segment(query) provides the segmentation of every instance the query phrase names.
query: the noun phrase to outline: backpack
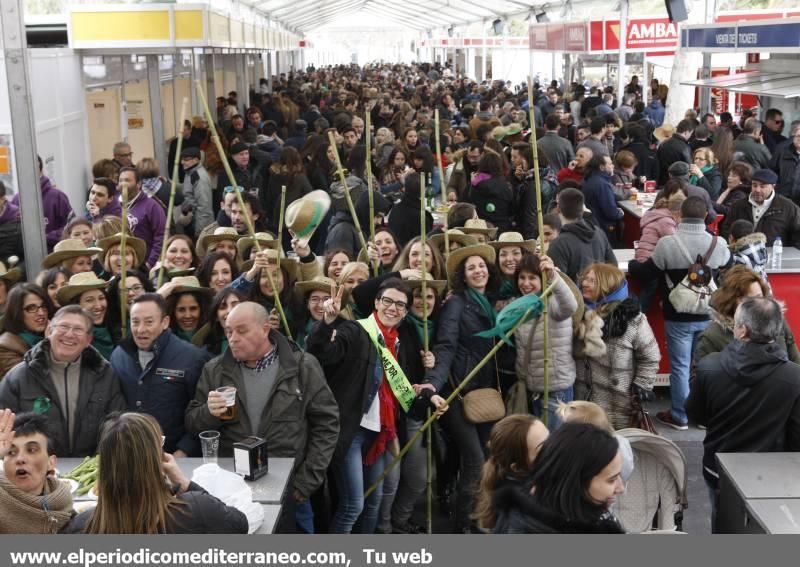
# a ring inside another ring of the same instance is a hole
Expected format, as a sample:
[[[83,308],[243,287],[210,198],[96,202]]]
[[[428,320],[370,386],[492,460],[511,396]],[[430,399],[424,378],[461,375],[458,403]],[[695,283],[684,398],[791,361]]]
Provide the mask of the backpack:
[[[698,254],[693,263],[690,254],[684,244],[676,233],[674,240],[690,262],[686,275],[676,286],[667,275],[667,280],[671,287],[669,295],[669,300],[676,312],[680,313],[698,315],[708,315],[710,308],[710,297],[717,288],[711,269],[707,264],[716,246],[717,237],[713,235],[711,244],[704,257]]]

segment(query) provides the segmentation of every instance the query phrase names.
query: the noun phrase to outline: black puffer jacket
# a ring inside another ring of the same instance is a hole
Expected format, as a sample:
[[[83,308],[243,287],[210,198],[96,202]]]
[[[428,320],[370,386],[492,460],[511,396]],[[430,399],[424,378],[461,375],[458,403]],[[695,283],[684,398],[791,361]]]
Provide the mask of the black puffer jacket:
[[[474,186],[469,186],[467,201],[475,205],[478,217],[494,224],[498,229],[498,235],[511,230],[514,213],[514,195],[511,187],[506,178],[498,176],[493,178],[483,180]]]
[[[619,534],[625,533],[622,527],[615,517],[610,512],[606,512],[599,516],[595,522],[587,523],[570,521],[559,513],[545,508],[536,503],[530,494],[530,485],[510,483],[497,490],[493,499],[493,506],[497,516],[497,521],[493,533],[508,534]]]
[[[208,493],[200,486],[192,482],[189,486],[187,491],[176,496],[180,504],[173,507],[173,513],[167,517],[165,533],[170,534],[248,534],[248,521],[245,515],[237,509],[226,505],[221,501]],[[93,508],[74,517],[63,533],[72,534],[83,533],[94,512]]]
[[[489,317],[480,306],[465,293],[451,295],[445,304],[440,314],[436,331],[436,340],[433,350],[436,360],[435,368],[427,371],[425,381],[433,384],[437,391],[448,393],[452,391],[450,375],[455,383],[460,383],[467,375],[488,353],[494,347],[494,339],[477,337],[476,333],[489,329],[492,325]],[[464,394],[474,389],[490,387],[498,388],[498,371],[496,358],[487,363],[462,391]]]
[[[664,141],[659,147],[657,151],[657,156],[659,168],[659,173],[658,184],[661,188],[669,179],[668,169],[673,163],[681,161],[691,165],[692,161],[691,154],[691,149],[687,140],[680,135],[676,133],[669,139]]]

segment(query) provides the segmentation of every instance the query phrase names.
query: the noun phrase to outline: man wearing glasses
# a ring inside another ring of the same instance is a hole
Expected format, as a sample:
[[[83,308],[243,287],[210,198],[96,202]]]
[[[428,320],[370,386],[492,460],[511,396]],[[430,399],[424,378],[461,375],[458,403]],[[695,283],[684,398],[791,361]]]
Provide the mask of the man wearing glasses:
[[[370,534],[375,533],[382,496],[382,482],[365,502],[364,493],[380,477],[389,461],[388,457],[399,449],[397,426],[401,413],[407,413],[418,399],[406,373],[412,367],[432,368],[435,362],[433,352],[411,352],[399,346],[415,344],[409,333],[417,331],[402,324],[412,300],[412,293],[400,279],[390,278],[381,284],[377,292],[373,314],[361,321],[347,321],[340,317],[343,288],[331,291],[331,298],[326,300],[323,320],[315,324],[306,340],[307,352],[315,355],[324,368],[329,385],[339,406],[340,435],[331,465],[339,497],[338,507],[330,527],[330,533],[351,533],[360,516],[361,533]],[[436,394],[429,399],[438,408],[446,408],[444,400]],[[421,403],[427,406],[427,399],[421,399]]]
[[[113,152],[113,160],[120,169],[124,167],[131,167],[134,165],[132,159],[133,153],[130,145],[125,142],[119,142],[114,145]]]
[[[99,427],[109,413],[124,410],[126,406],[117,377],[109,363],[91,346],[93,327],[92,317],[78,305],[68,305],[56,312],[45,333],[46,338],[26,353],[22,363],[13,368],[0,383],[0,409],[9,409],[15,413],[32,412],[46,415],[51,433],[53,453],[59,457],[81,457],[95,454]]]
[[[782,134],[784,126],[784,121],[782,111],[772,108],[766,111],[764,122],[765,128],[763,132],[763,141],[771,153],[774,153],[777,145],[787,139]]]

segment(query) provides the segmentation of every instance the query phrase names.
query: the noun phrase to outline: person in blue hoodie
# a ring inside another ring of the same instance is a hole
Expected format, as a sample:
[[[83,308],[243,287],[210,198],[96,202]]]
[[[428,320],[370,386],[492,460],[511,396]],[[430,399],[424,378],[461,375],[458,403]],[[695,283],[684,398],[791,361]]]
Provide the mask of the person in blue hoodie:
[[[644,112],[656,128],[663,125],[665,114],[665,109],[660,99],[654,98],[647,107]]]
[[[586,205],[591,211],[596,224],[602,228],[612,246],[619,242],[618,221],[622,219],[624,215],[623,211],[617,205],[611,180],[614,169],[614,163],[608,155],[594,155],[588,163],[586,174],[582,187]]]

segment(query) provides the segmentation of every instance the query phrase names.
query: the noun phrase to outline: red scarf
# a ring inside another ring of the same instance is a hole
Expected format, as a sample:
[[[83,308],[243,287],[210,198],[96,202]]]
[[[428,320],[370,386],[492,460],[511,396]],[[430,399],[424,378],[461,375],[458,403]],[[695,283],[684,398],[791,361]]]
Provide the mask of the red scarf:
[[[364,465],[373,465],[385,451],[388,444],[397,437],[396,420],[397,407],[398,403],[384,373],[377,394],[380,406],[380,421],[381,429],[363,459]],[[398,328],[388,328],[383,325],[375,311],[373,315],[387,347],[393,356],[397,359],[396,347],[398,335]],[[377,363],[381,364],[380,356]]]

